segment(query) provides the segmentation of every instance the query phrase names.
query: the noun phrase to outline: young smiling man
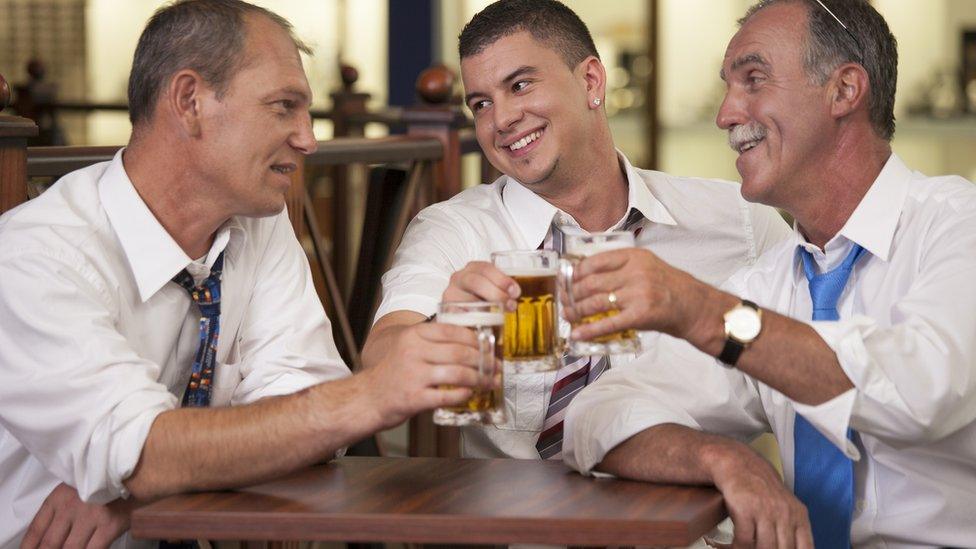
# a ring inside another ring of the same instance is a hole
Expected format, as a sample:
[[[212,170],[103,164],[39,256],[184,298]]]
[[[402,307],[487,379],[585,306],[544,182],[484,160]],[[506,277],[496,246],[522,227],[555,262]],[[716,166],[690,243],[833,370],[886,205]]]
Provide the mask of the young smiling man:
[[[160,9],[148,23],[135,53],[129,93],[133,134],[127,147],[112,160],[67,175],[43,195],[0,217],[0,547],[105,547],[126,530],[133,500],[148,500],[176,492],[244,486],[332,457],[347,445],[381,429],[394,426],[419,411],[464,401],[476,383],[477,342],[472,332],[454,326],[427,326],[398,341],[391,359],[353,377],[337,355],[328,320],[312,285],[307,261],[284,210],[290,176],[301,156],[316,150],[309,112],[311,94],[298,50],[306,48],[292,36],[288,22],[266,10],[235,0],[186,0]],[[126,539],[126,546],[153,544]],[[440,391],[444,383],[461,388]]]
[[[423,210],[410,225],[397,252],[394,264],[383,280],[383,300],[362,356],[367,368],[388,358],[397,342],[434,314],[439,301],[478,300],[509,301],[520,294],[517,284],[487,262],[494,251],[553,247],[553,233],[583,233],[625,228],[636,232],[638,245],[652,250],[706,281],[717,283],[787,235],[787,226],[773,209],[746,204],[733,183],[681,177],[634,168],[613,144],[605,110],[606,73],[586,26],[567,6],[552,0],[501,0],[475,15],[460,35],[459,46],[466,103],[473,113],[479,144],[493,165],[506,175],[491,183],[464,191],[452,199]],[[474,457],[559,458],[564,398],[549,406],[556,380],[579,374],[572,366],[539,374],[505,374],[506,423],[495,426],[462,428],[462,454]],[[624,368],[634,356],[613,356],[611,368]],[[587,382],[600,374],[585,368]]]
[[[928,177],[910,170],[891,149],[898,49],[885,21],[866,0],[765,0],[749,10],[727,49],[721,74],[728,88],[716,122],[729,133],[746,198],[782,207],[796,218],[794,236],[716,289],[671,266],[646,250],[613,252],[583,260],[577,272],[577,310],[568,310],[570,319],[604,310],[607,292],[614,292],[622,306],[618,317],[579,329],[578,337],[590,337],[628,327],[662,332],[641,368],[610,373],[572,404],[567,417],[567,463],[584,472],[598,470],[638,479],[715,485],[721,490],[734,524],[736,546],[823,547],[963,547],[976,541],[976,314],[976,187],[959,177]],[[786,487],[772,468],[740,442],[770,430],[779,440]]]

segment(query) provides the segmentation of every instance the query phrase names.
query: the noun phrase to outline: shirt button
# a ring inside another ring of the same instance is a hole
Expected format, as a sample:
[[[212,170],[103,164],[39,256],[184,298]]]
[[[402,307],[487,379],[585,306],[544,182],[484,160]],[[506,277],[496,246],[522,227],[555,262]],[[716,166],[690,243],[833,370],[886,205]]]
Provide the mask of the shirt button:
[[[866,503],[864,499],[857,499],[855,502],[854,509],[855,513],[859,514],[863,513],[864,509],[865,509]]]

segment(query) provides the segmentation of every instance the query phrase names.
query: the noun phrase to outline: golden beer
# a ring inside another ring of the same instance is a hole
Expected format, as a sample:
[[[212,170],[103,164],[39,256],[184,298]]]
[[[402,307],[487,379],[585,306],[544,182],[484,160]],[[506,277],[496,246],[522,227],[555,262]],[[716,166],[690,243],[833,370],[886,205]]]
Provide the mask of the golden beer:
[[[471,397],[462,405],[437,409],[434,413],[434,422],[440,425],[464,425],[476,423],[500,423],[504,421],[504,402],[502,384],[502,376],[504,315],[501,303],[474,302],[470,303],[443,303],[436,321],[470,328],[477,333],[481,355],[479,365],[479,371],[486,380],[486,386],[474,388]],[[453,387],[445,386],[441,388],[449,389]]]
[[[603,252],[635,246],[634,235],[628,231],[613,231],[615,232],[596,233],[581,235],[567,235],[566,242],[565,269],[563,275],[564,284],[571,296],[574,265],[587,257]],[[582,341],[574,340],[570,342],[570,352],[575,355],[585,355],[627,353],[640,351],[640,340],[635,330],[628,329]],[[583,318],[572,325],[573,329],[581,325],[588,324],[617,315],[619,311],[610,309]]]
[[[506,311],[504,337],[504,360],[517,372],[537,372],[558,369],[561,351],[559,340],[557,301],[558,255],[552,251],[529,251],[498,252],[492,255],[493,264],[520,286],[520,294],[515,311]]]

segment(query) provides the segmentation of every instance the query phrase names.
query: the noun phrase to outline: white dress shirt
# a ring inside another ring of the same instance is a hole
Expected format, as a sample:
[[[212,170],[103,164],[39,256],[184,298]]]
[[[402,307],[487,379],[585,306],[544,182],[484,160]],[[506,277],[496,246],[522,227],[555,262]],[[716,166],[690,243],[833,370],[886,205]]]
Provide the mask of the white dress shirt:
[[[220,229],[205,261],[193,262],[162,227],[135,190],[123,167],[121,152],[113,159],[69,174],[42,195],[0,217],[0,547],[16,546],[48,493],[61,481],[75,487],[83,500],[102,503],[127,495],[123,482],[132,473],[154,419],[162,412],[178,407],[199,342],[199,311],[183,288],[169,280],[186,266],[200,281],[223,249],[222,300],[212,406],[246,404],[268,396],[291,393],[317,383],[350,375],[337,353],[329,323],[313,287],[307,261],[285,213],[266,218],[233,218]]]
[[[748,440],[762,432],[772,430],[779,442],[786,484],[793,486],[794,470],[793,426],[798,412],[855,461],[855,503],[852,544],[871,547],[974,546],[976,538],[976,286],[976,187],[959,177],[928,178],[910,170],[894,154],[840,232],[820,251],[798,233],[731,278],[724,288],[767,308],[810,324],[836,354],[854,388],[818,406],[803,405],[735,370],[727,369],[686,343],[661,335],[639,364],[625,371],[610,371],[576,398],[567,414],[564,458],[571,467],[588,473],[612,448],[639,432],[660,423],[675,423]],[[812,304],[797,247],[811,251],[821,272],[831,269],[844,260],[855,242],[865,248],[837,305],[841,321],[812,321]],[[859,434],[853,443],[845,437],[849,426]]]
[[[502,176],[494,182],[466,190],[447,201],[425,208],[410,224],[395,257],[393,268],[383,276],[383,299],[376,318],[398,310],[414,311],[427,316],[433,315],[452,274],[473,261],[489,261],[492,251],[536,249],[547,238],[553,219],[569,232],[580,227],[576,221],[512,178]],[[752,264],[764,250],[788,236],[789,228],[774,209],[747,203],[740,197],[738,185],[722,181],[677,177],[659,172],[635,169],[621,154],[619,158],[628,180],[629,208],[637,208],[645,217],[636,245],[650,249],[666,260],[711,283],[720,283],[742,266]],[[542,425],[557,372],[522,374],[506,373],[503,379],[507,422],[496,426],[462,428],[462,454],[471,457],[505,457],[540,459],[535,447]],[[612,357],[612,368],[623,368],[633,355]]]

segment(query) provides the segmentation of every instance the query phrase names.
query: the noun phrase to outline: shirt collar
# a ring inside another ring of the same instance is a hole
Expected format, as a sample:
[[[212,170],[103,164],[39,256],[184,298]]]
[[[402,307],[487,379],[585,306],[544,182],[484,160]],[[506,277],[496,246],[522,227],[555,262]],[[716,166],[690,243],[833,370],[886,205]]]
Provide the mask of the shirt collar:
[[[511,214],[515,224],[525,239],[528,248],[535,248],[543,243],[554,217],[560,210],[513,178],[506,176],[502,196],[502,200]],[[648,221],[662,224],[673,225],[677,223],[661,202],[652,194],[644,180],[623,154],[618,149],[617,154],[620,165],[626,175],[628,184],[628,207],[624,217],[633,209],[640,211]]]
[[[122,161],[123,150],[118,151],[98,183],[99,196],[107,216],[116,234],[137,285],[141,299],[144,303],[192,261],[159,222],[135,189],[124,169]],[[206,259],[206,265],[212,265],[221,251],[226,248],[231,260],[235,260],[243,245],[245,234],[242,226],[237,218],[232,218],[218,230]]]
[[[876,179],[837,235],[830,239],[825,246],[825,251],[839,250],[843,256],[854,242],[858,244],[874,256],[883,261],[888,261],[894,236],[909,189],[912,172],[896,154],[892,153]],[[794,223],[793,239],[796,251],[795,264],[799,265],[799,248],[805,248],[817,257],[823,253],[807,241],[800,232],[798,225]],[[842,259],[834,257],[834,263]]]
[[[873,255],[883,260],[888,261],[894,236],[909,189],[912,173],[897,155],[892,153],[882,170],[839,233],[848,239],[859,244]]]

